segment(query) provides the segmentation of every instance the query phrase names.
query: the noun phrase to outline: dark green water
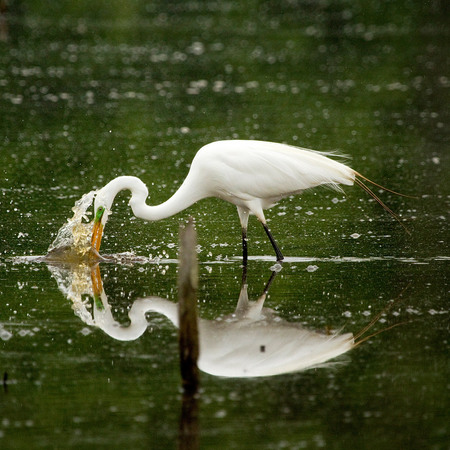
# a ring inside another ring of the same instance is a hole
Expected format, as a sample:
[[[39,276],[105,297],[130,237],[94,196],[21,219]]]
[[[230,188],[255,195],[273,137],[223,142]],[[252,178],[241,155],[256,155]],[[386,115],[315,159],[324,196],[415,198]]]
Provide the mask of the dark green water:
[[[0,27],[0,373],[8,375],[0,394],[0,448],[175,448],[182,409],[177,348],[177,329],[163,314],[147,313],[148,329],[135,340],[121,342],[77,316],[61,283],[75,280],[30,257],[44,254],[80,196],[121,174],[136,174],[150,187],[150,203],[161,203],[178,188],[197,149],[211,141],[231,138],[268,140],[349,154],[353,168],[394,190],[417,196],[416,200],[383,192],[379,195],[405,220],[410,236],[359,188],[345,188],[345,196],[325,189],[282,201],[265,215],[287,258],[263,306],[273,309],[280,320],[321,331],[341,329],[356,334],[393,300],[398,299],[368,334],[401,324],[376,336],[337,359],[339,365],[262,378],[226,378],[202,372],[198,423],[200,448],[434,448],[448,448],[449,397],[448,328],[449,92],[449,9],[446,2],[354,2],[330,1],[124,2],[11,2]],[[101,264],[102,282],[115,320],[127,326],[130,307],[140,298],[154,296],[177,302],[178,228],[190,214],[196,219],[199,245],[199,315],[207,322],[234,313],[241,286],[239,221],[234,207],[215,199],[206,200],[172,218],[150,224],[131,218],[125,193],[121,194],[108,225],[102,251],[111,254],[131,251],[146,258],[141,264]],[[272,250],[261,227],[251,219],[249,233],[248,297],[256,301],[269,277],[273,261]],[[80,272],[76,281],[90,283],[89,273]]]

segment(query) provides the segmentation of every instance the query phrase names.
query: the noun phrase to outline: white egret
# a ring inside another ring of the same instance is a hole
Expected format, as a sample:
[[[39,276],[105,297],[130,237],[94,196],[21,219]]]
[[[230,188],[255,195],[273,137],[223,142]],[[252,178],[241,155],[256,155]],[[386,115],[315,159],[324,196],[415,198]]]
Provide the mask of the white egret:
[[[127,189],[131,191],[130,205],[136,217],[151,221],[167,218],[181,211],[202,199],[210,197],[217,197],[236,205],[242,229],[243,261],[247,262],[247,227],[249,215],[255,215],[262,225],[275,251],[277,261],[283,261],[283,255],[266,223],[264,210],[271,207],[284,197],[302,192],[307,189],[322,185],[326,185],[338,190],[340,185],[352,185],[356,183],[364,189],[394,217],[399,220],[398,216],[394,213],[357,177],[370,181],[349,167],[331,158],[332,154],[319,152],[278,143],[250,140],[226,140],[207,144],[198,151],[193,160],[188,174],[183,183],[171,198],[159,205],[153,206],[147,205],[148,190],[146,186],[139,178],[131,176],[121,176],[114,179],[97,192],[94,203],[95,215],[91,245],[99,252],[103,230],[114,200],[119,191]]]

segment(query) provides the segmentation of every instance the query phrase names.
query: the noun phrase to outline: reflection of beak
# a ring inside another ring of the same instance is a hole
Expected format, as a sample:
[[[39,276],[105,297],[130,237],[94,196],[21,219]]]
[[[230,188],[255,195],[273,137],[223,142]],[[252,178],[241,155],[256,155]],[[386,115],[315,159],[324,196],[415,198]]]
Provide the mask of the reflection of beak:
[[[94,222],[91,241],[91,246],[98,252],[99,252],[101,244],[101,242],[103,231],[102,217],[104,213],[104,210],[97,212]]]
[[[96,267],[91,268],[91,274],[92,288],[94,297],[94,301],[99,309],[103,309],[103,305],[101,299],[101,294],[103,290],[100,269],[98,265],[94,266]]]

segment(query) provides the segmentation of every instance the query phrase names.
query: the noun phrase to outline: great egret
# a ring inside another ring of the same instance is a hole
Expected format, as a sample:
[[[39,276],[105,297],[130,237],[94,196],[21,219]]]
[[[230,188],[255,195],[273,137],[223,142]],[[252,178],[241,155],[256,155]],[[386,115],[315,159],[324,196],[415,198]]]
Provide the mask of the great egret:
[[[340,191],[339,185],[352,185],[356,183],[366,191],[394,217],[400,220],[359,178],[370,181],[349,167],[331,158],[332,154],[319,152],[278,143],[250,140],[225,140],[207,144],[198,151],[193,160],[187,177],[173,196],[160,205],[152,206],[146,204],[148,190],[146,186],[139,178],[131,176],[122,176],[115,178],[97,192],[94,204],[95,214],[91,245],[99,252],[102,235],[114,199],[119,191],[129,189],[132,195],[129,203],[135,216],[150,221],[155,221],[174,215],[202,199],[210,197],[217,197],[236,205],[242,229],[243,264],[247,262],[247,227],[249,214],[255,215],[262,225],[275,251],[277,261],[283,261],[283,255],[267,225],[263,211],[285,197],[321,185],[327,185]]]

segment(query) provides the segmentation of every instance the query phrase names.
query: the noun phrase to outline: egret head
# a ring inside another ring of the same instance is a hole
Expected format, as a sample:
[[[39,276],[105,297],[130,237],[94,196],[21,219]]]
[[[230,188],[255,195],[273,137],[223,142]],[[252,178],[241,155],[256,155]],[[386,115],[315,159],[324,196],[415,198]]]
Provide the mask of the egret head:
[[[91,245],[98,253],[99,251],[104,227],[111,212],[111,208],[115,198],[118,193],[123,190],[130,190],[132,194],[130,202],[130,206],[136,205],[145,204],[145,199],[148,195],[148,191],[146,186],[139,178],[131,176],[121,176],[112,180],[97,192],[94,203],[94,223],[91,241]]]

